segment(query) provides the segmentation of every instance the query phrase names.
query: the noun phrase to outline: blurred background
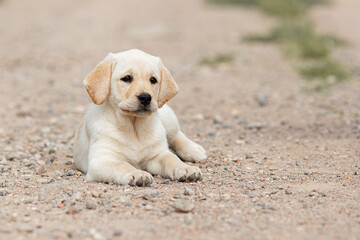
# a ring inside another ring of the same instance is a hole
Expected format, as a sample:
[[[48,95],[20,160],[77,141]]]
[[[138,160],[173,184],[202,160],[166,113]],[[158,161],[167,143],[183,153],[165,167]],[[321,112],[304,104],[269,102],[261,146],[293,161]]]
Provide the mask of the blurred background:
[[[253,0],[241,0],[153,1],[111,1],[104,3],[97,1],[18,1],[2,0],[0,4],[1,50],[1,100],[5,103],[0,111],[3,123],[2,132],[41,131],[40,127],[49,125],[49,117],[55,123],[62,123],[53,130],[71,136],[74,128],[90,100],[82,86],[82,80],[107,53],[137,48],[161,57],[178,82],[181,90],[173,103],[185,122],[191,116],[211,118],[216,115],[237,117],[246,122],[274,122],[274,118],[286,121],[291,118],[306,126],[310,114],[313,119],[318,109],[310,110],[316,105],[325,105],[328,110],[352,118],[358,114],[358,95],[359,63],[360,29],[353,24],[359,20],[355,10],[359,5],[356,1],[298,0]],[[209,132],[214,131],[209,127],[205,127],[198,132]],[[343,121],[335,115],[334,121]],[[13,112],[17,117],[12,116],[9,112]]]
[[[360,62],[360,1],[356,0],[151,0],[116,0],[100,1],[92,0],[60,1],[38,0],[0,0],[0,158],[3,181],[18,181],[19,189],[12,188],[14,196],[2,201],[3,206],[11,206],[17,194],[37,194],[37,189],[26,188],[21,184],[36,186],[41,185],[38,169],[49,168],[47,180],[54,179],[61,186],[64,174],[72,168],[72,139],[74,131],[81,120],[90,100],[82,84],[84,78],[108,53],[137,48],[161,57],[180,87],[180,93],[169,103],[176,112],[185,133],[208,149],[209,160],[202,168],[207,180],[200,184],[203,190],[207,189],[208,200],[198,202],[203,207],[193,219],[176,215],[183,222],[190,221],[198,223],[200,227],[189,224],[194,236],[205,236],[210,229],[220,238],[225,231],[230,238],[246,232],[250,235],[259,230],[285,237],[313,237],[323,234],[321,228],[326,225],[330,236],[356,236],[359,230],[358,180],[354,177],[359,170],[360,106],[359,66]],[[274,191],[285,185],[291,187],[291,194],[283,194],[281,198],[269,200],[273,208],[258,205],[266,194],[260,191]],[[309,191],[318,187],[332,200],[319,205],[303,197],[309,195]],[[69,178],[72,184],[69,189],[79,185],[86,192],[87,187],[80,172],[78,178]],[[319,217],[314,220],[311,207],[317,206]],[[220,205],[224,206],[220,212],[211,211]],[[12,220],[10,212],[3,220],[8,222]],[[338,218],[344,225],[328,220]],[[20,204],[19,215],[27,207]],[[32,218],[41,219],[41,213],[36,213]],[[176,185],[169,185],[170,191],[176,191]],[[27,180],[21,179],[24,174],[31,176]],[[270,211],[273,215],[264,215],[262,211]],[[103,185],[90,185],[95,190]],[[299,211],[304,221],[297,220]],[[299,226],[300,231],[288,226]],[[341,233],[345,224],[346,234]],[[303,183],[311,184],[304,189]]]

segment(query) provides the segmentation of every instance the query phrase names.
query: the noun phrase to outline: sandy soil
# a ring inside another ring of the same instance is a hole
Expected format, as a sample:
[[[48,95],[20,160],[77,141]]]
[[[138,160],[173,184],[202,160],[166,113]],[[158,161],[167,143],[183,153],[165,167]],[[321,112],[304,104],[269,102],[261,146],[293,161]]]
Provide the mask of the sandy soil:
[[[275,46],[245,44],[238,41],[242,35],[267,29],[270,21],[257,13],[242,9],[212,8],[199,0],[107,1],[44,1],[15,1],[5,0],[0,3],[0,101],[2,105],[0,109],[0,239],[270,239],[360,239],[360,160],[360,110],[360,82],[358,76],[326,93],[318,94],[302,92],[306,82],[297,76],[290,61],[284,58]],[[185,133],[208,149],[209,158],[206,163],[198,164],[205,176],[203,182],[193,183],[168,182],[158,176],[152,188],[142,188],[87,182],[82,174],[76,170],[72,162],[72,136],[90,100],[82,86],[82,79],[109,51],[116,52],[130,48],[138,48],[159,56],[172,72],[180,87],[180,94],[169,103],[176,111]],[[338,0],[334,6],[316,9],[313,14],[321,30],[335,32],[352,43],[336,53],[341,59],[359,67],[360,51],[359,15],[356,6],[357,0]],[[218,53],[234,53],[235,61],[212,70],[197,63],[204,57],[214,56]],[[196,206],[191,213],[177,213],[172,206],[179,199],[187,199]],[[190,193],[184,194],[185,187],[190,188]]]

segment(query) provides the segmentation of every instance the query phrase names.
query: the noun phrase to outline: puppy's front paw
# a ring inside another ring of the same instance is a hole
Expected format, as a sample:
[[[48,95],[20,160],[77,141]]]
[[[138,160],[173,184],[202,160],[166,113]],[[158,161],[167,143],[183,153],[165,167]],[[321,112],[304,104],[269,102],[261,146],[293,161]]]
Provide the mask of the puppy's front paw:
[[[132,186],[136,186],[135,185],[140,187],[143,186],[143,187],[148,186],[153,182],[153,178],[151,174],[147,172],[139,170],[136,170],[129,173],[124,176],[122,181],[124,185],[126,185],[128,184]]]
[[[205,149],[200,145],[194,142],[190,142],[190,143],[183,147],[182,149],[177,151],[178,156],[184,161],[193,162],[198,162],[207,159],[207,157]]]
[[[184,163],[184,166],[176,168],[175,171],[175,180],[182,182],[188,181],[189,182],[193,182],[197,181],[202,180],[203,176],[201,171],[198,167],[186,165]]]

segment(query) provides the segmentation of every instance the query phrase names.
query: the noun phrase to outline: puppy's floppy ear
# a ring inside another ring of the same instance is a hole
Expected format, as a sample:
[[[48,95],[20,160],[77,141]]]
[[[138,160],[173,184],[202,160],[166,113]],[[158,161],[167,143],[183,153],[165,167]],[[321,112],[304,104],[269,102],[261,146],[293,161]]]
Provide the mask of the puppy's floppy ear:
[[[168,70],[163,64],[160,59],[160,69],[161,79],[159,88],[158,101],[157,99],[158,105],[160,109],[163,105],[177,94],[179,90],[178,86]]]
[[[106,101],[110,93],[110,82],[112,74],[113,66],[114,58],[113,60],[112,54],[108,54],[105,59],[100,62],[87,76],[83,82],[85,86],[88,93],[95,104],[100,105]]]

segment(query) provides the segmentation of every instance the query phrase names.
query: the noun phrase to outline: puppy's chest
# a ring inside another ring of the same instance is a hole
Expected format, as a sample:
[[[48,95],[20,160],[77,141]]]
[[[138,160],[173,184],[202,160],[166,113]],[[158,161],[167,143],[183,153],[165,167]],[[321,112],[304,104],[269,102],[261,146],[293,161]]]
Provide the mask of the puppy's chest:
[[[126,125],[126,127],[119,129],[118,144],[119,142],[118,150],[119,154],[126,158],[126,160],[135,165],[137,164],[141,164],[142,161],[148,160],[159,153],[162,149],[167,148],[166,131],[161,122],[161,121],[150,121],[148,122],[139,122],[134,124],[130,124]]]

